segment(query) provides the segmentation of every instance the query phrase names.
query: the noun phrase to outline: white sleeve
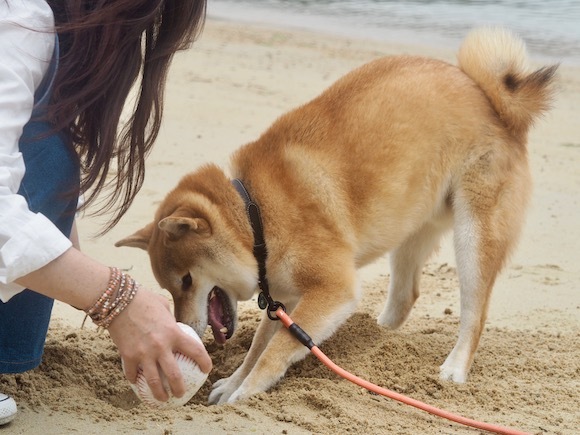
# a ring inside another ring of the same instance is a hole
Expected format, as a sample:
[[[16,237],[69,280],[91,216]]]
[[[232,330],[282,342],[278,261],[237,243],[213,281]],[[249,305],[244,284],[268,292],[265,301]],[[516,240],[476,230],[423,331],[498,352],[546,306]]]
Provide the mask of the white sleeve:
[[[34,92],[40,84],[49,65],[54,47],[54,19],[51,9],[44,0],[9,0],[0,2],[0,224],[0,300],[5,301],[23,289],[15,280],[47,264],[59,256],[71,246],[70,241],[45,216],[30,211],[24,198],[17,193],[25,171],[24,163],[18,144],[24,126],[30,118],[34,102]]]

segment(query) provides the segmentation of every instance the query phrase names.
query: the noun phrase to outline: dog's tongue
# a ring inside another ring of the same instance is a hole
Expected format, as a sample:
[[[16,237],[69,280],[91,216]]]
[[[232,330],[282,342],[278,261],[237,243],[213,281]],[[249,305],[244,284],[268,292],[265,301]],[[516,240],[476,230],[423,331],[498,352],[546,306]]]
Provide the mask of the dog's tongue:
[[[223,308],[222,303],[218,295],[213,295],[209,301],[208,318],[208,322],[211,326],[215,341],[220,344],[224,344],[226,341],[226,334],[222,331],[225,326],[222,322],[223,316]]]

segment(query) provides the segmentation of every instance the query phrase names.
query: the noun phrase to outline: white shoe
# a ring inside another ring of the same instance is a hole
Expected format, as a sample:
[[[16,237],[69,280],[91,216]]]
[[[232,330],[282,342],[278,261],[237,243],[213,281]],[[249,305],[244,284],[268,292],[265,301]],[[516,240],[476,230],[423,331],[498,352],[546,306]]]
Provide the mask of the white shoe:
[[[8,423],[13,420],[16,416],[17,412],[17,408],[16,403],[13,398],[4,394],[0,393],[0,426]]]

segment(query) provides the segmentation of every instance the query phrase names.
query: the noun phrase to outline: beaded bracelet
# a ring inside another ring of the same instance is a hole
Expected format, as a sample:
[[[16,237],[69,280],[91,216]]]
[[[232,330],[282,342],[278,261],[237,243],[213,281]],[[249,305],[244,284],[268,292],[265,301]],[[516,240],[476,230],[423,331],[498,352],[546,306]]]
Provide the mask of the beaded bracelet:
[[[129,304],[133,299],[139,287],[138,283],[126,273],[122,272],[117,268],[110,268],[110,278],[106,289],[91,308],[86,311],[88,315],[98,327],[108,328],[111,323]]]
[[[95,316],[99,318],[99,312],[106,312],[107,310],[106,306],[111,298],[114,292],[118,289],[122,274],[122,272],[117,268],[110,268],[110,276],[108,284],[106,289],[92,307],[87,310],[87,314],[93,319]]]

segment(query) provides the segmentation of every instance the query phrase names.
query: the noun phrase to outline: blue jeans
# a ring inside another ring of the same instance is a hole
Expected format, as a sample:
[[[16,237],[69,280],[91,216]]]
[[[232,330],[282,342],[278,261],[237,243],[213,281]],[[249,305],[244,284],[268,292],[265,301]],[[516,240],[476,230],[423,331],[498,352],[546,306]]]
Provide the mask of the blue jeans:
[[[79,165],[77,155],[67,144],[67,139],[61,135],[51,133],[53,126],[43,121],[30,121],[24,128],[20,143],[20,150],[23,155],[26,171],[18,193],[26,199],[31,211],[41,213],[51,220],[66,237],[70,235],[78,200],[77,196],[80,180]],[[19,373],[36,367],[40,364],[54,300],[29,290],[25,290],[4,303],[0,302],[0,373]],[[33,116],[42,115],[43,107],[36,106]],[[46,92],[36,101],[46,100]]]

